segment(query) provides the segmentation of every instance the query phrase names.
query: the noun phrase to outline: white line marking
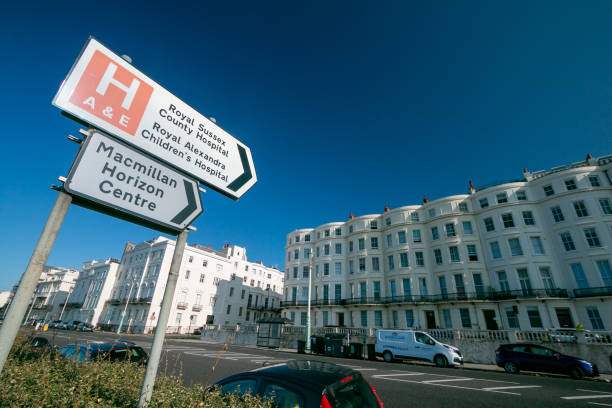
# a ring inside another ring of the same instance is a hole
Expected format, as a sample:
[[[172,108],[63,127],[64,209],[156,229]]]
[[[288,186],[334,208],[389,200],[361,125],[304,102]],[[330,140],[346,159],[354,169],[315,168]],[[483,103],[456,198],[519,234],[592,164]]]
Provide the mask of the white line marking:
[[[451,388],[455,388],[469,390],[474,391],[489,392],[505,394],[512,395],[522,395],[518,393],[506,391],[496,390],[489,391],[485,391],[482,389],[470,387],[466,387],[454,385],[447,384],[431,383],[427,384],[420,381],[414,381],[405,379],[391,378],[380,378],[385,380],[403,382],[435,386]],[[372,376],[375,378],[382,376]]]
[[[405,373],[403,374],[383,374],[372,376],[375,378],[381,378],[386,379],[386,377],[406,376],[412,376],[421,375],[424,373]]]
[[[541,386],[537,385],[526,385],[524,386],[518,386],[498,387],[493,387],[483,388],[484,391],[507,390],[505,389],[518,389],[537,388],[541,388]]]
[[[599,403],[593,402],[588,402],[588,404],[602,406],[608,406],[612,407],[612,404]]]
[[[464,381],[469,381],[474,380],[471,378],[457,378],[453,379],[449,379],[431,380],[421,381],[421,383],[428,384],[432,384],[445,382]]]
[[[599,395],[593,395],[581,396],[577,396],[561,397],[562,399],[571,400],[589,399],[608,398],[612,398],[612,394],[609,394],[605,395],[601,394]]]
[[[606,392],[594,390],[582,389],[575,389],[578,391],[590,392],[597,393],[606,394],[610,394],[610,392]]]

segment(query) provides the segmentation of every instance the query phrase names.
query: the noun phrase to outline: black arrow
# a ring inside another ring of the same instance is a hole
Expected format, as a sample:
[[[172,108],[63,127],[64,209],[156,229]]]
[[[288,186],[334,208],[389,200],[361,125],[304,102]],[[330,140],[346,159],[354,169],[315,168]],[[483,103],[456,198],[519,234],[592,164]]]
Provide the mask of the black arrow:
[[[237,178],[231,183],[229,184],[227,188],[235,192],[239,189],[245,184],[252,178],[252,174],[248,160],[246,151],[243,146],[238,145],[238,148],[243,168],[244,172]]]
[[[191,183],[184,179],[184,185],[187,197],[188,202],[187,206],[176,215],[170,222],[177,224],[181,224],[187,217],[193,213],[193,211],[197,209],[197,206],[193,186]]]

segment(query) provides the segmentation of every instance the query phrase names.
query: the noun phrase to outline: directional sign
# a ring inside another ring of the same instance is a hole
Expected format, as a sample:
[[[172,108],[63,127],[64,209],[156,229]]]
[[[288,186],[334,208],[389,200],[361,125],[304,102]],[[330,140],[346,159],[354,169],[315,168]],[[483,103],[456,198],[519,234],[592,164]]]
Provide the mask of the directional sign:
[[[65,190],[70,193],[112,208],[123,213],[178,231],[184,230],[194,219],[202,213],[202,205],[196,181],[127,145],[97,131],[92,131],[82,146],[64,185]]]
[[[53,104],[72,115],[129,143],[156,157],[199,180],[204,184],[236,200],[255,184],[257,179],[250,149],[231,135],[158,84],[91,37],[53,100]]]

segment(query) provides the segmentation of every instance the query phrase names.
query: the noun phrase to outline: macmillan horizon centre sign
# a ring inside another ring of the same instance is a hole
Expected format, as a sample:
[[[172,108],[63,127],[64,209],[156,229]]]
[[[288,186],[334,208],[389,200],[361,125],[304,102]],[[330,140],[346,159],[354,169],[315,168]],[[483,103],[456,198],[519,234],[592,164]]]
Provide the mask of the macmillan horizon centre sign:
[[[256,183],[257,179],[250,149],[223,129],[178,98],[93,38],[90,38],[60,88],[53,101],[54,105],[74,116],[154,156],[199,180],[203,184],[233,199],[237,200]]]

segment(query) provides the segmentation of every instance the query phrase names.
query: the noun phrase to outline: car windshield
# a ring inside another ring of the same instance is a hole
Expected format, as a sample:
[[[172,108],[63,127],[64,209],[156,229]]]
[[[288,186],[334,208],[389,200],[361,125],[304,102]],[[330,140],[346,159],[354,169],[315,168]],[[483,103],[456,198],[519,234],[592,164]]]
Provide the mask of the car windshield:
[[[328,392],[326,395],[331,407],[336,408],[356,408],[377,407],[379,406],[376,398],[370,386],[361,378],[356,378],[346,377],[351,379],[349,380],[345,379],[335,385],[328,388]]]

